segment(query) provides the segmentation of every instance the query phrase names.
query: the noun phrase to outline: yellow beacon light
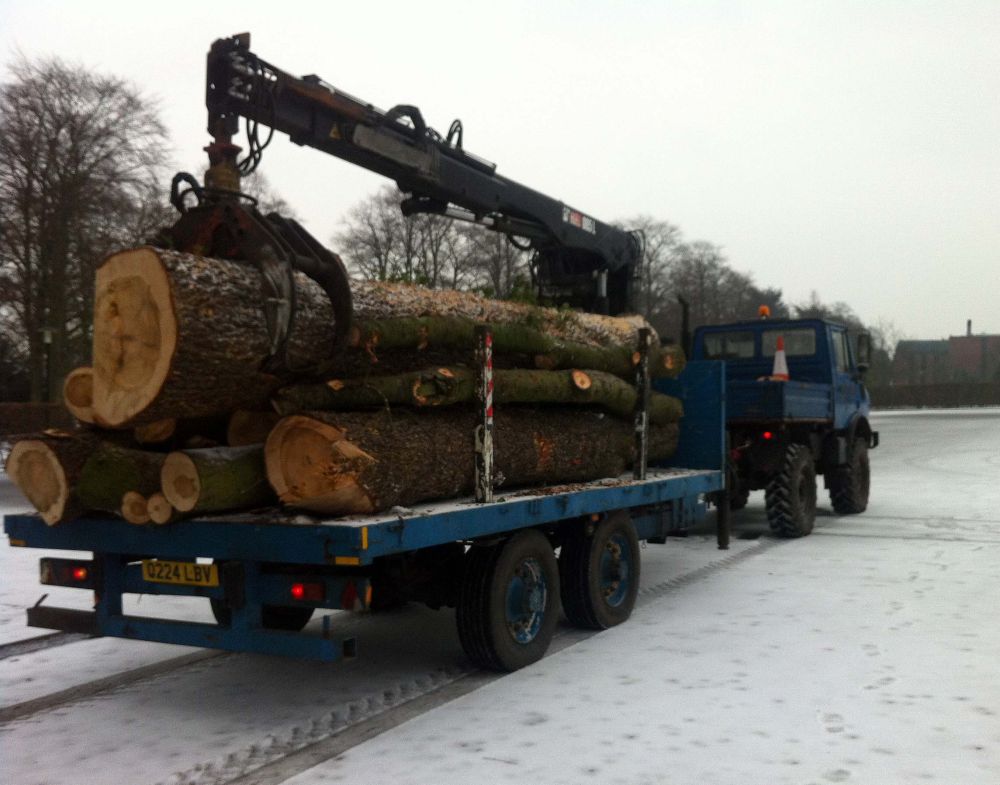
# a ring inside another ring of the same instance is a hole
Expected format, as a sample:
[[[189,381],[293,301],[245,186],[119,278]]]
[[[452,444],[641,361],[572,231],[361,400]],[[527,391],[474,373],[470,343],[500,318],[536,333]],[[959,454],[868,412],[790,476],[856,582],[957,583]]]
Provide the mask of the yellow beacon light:
[[[760,319],[765,319],[769,318],[771,314],[770,309],[767,305],[760,305],[758,309],[758,314]]]

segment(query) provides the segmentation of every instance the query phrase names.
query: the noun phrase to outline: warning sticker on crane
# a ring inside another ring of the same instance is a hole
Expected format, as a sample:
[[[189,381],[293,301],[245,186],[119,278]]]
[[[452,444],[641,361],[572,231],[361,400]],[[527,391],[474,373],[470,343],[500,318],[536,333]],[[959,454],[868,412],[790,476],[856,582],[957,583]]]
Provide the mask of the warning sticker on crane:
[[[578,211],[573,210],[565,205],[563,208],[563,221],[592,234],[596,234],[596,220]]]

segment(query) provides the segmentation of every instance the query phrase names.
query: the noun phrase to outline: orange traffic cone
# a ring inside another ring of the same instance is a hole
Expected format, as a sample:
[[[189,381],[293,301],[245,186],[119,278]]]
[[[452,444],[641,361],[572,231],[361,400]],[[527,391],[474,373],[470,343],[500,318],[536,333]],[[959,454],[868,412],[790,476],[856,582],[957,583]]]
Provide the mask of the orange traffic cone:
[[[785,352],[783,336],[778,336],[771,379],[773,380],[786,381],[790,380]]]

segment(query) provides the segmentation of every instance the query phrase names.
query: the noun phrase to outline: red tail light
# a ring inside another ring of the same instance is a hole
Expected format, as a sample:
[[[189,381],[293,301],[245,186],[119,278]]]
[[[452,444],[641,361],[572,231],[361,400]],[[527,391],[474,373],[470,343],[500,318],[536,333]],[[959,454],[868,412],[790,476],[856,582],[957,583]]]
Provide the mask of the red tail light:
[[[325,596],[325,588],[323,583],[296,583],[291,586],[290,591],[291,597],[296,600],[307,601],[322,601]]]
[[[763,439],[766,440],[771,440],[773,437],[773,433],[770,431],[764,431],[762,435]]]

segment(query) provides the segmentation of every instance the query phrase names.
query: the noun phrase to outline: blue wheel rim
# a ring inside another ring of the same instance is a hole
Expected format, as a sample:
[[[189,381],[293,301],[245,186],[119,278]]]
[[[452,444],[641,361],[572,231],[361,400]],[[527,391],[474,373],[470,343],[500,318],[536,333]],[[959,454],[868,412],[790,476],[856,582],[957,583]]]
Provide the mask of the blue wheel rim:
[[[614,533],[606,542],[601,552],[598,565],[599,583],[600,591],[605,603],[612,607],[617,607],[625,601],[631,586],[633,570],[631,548],[628,540],[622,533]]]
[[[534,640],[540,630],[544,618],[548,595],[548,588],[544,572],[540,562],[534,558],[527,558],[517,565],[512,574],[507,586],[505,605],[506,624],[513,639],[520,644],[527,644]]]

